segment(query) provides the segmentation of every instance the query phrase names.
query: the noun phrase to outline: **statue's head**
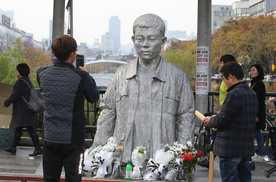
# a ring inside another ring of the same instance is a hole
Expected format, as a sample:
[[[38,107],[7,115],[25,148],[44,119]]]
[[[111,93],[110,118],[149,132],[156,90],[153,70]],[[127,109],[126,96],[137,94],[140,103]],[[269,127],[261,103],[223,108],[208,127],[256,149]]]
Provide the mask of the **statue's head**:
[[[164,38],[165,32],[165,24],[163,20],[158,16],[154,14],[145,14],[140,16],[134,21],[133,28],[133,35],[135,35],[135,32],[136,28],[154,28],[158,29],[161,33]]]
[[[167,40],[165,36],[164,37],[165,31],[165,24],[163,20],[158,16],[153,14],[146,14],[139,17],[134,21],[133,28],[133,33],[132,40],[136,49],[136,51],[140,58],[144,60],[150,61],[158,57],[161,51]]]

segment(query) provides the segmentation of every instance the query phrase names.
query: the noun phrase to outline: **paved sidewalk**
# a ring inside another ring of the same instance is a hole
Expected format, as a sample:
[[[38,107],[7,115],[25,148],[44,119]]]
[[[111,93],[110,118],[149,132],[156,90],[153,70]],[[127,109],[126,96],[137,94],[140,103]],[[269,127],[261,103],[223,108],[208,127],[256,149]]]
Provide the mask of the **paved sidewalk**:
[[[0,150],[0,175],[22,176],[28,176],[41,177],[43,176],[42,165],[42,156],[33,157],[29,157],[28,153],[29,154],[33,152],[34,148],[35,147],[18,146],[16,155],[11,155],[2,148]],[[271,174],[270,178],[266,178],[265,173],[264,175],[264,170],[268,170],[273,167],[271,162],[267,163],[262,160],[255,162],[256,168],[252,173],[252,182],[276,182],[276,172]],[[208,182],[209,170],[197,165],[195,174],[194,178],[194,182]],[[217,157],[214,162],[213,179],[214,182],[220,182],[218,159]],[[2,182],[5,180],[0,180]],[[61,175],[64,176],[64,173]],[[11,182],[13,181],[8,181]]]

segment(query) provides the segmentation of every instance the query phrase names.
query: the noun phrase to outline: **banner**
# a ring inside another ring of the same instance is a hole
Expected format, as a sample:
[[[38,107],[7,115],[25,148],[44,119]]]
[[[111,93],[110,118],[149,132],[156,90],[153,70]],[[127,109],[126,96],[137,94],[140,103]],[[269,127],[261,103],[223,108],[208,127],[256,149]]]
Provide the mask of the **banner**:
[[[208,95],[208,77],[209,53],[209,47],[205,46],[198,46],[197,49],[196,68],[196,84],[195,86],[196,94],[201,95]]]

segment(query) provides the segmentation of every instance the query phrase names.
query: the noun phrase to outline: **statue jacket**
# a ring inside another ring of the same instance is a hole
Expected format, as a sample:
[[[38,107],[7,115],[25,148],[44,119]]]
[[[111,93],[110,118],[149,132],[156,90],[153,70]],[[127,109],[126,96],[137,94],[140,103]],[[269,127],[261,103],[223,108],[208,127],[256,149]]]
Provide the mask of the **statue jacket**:
[[[193,141],[194,137],[194,130],[195,126],[194,121],[194,97],[189,83],[183,70],[161,58],[161,60],[155,72],[151,82],[151,102],[153,106],[152,109],[157,114],[153,115],[149,119],[153,124],[154,128],[152,130],[152,151],[150,151],[150,157],[158,150],[164,148],[166,144],[172,145],[176,141],[185,145],[187,141]],[[122,157],[122,161],[125,162],[131,158],[131,153],[136,146],[132,145],[131,140],[135,115],[137,107],[137,102],[139,93],[139,81],[137,78],[137,74],[138,57],[137,59],[119,68],[114,76],[111,80],[100,106],[102,110],[97,122],[97,130],[93,145],[95,146],[107,144],[106,143],[109,137],[114,136],[118,142],[121,142],[124,146],[124,151]]]

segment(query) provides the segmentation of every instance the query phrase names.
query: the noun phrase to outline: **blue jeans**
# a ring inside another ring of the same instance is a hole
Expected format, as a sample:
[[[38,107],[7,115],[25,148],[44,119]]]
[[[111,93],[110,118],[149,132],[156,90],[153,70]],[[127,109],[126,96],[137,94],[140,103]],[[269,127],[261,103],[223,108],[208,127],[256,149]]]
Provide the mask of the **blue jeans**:
[[[258,155],[263,156],[264,156],[264,143],[263,138],[261,134],[261,130],[259,129],[255,129],[255,133],[254,137],[256,138],[258,147]]]
[[[242,157],[234,158],[226,157],[228,158],[220,157],[219,158],[220,174],[222,182],[240,182],[238,181],[245,182],[251,182],[251,173],[249,161],[249,158]]]

